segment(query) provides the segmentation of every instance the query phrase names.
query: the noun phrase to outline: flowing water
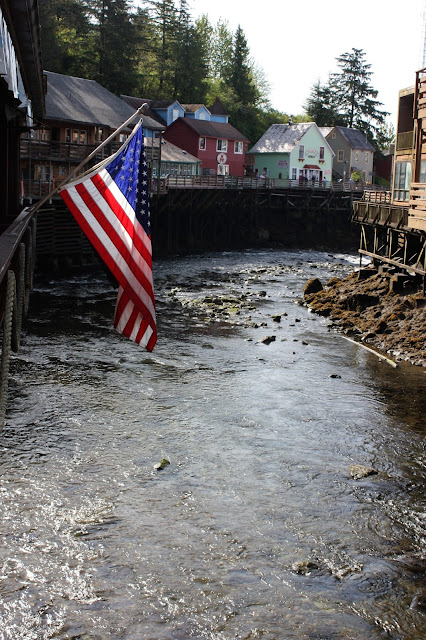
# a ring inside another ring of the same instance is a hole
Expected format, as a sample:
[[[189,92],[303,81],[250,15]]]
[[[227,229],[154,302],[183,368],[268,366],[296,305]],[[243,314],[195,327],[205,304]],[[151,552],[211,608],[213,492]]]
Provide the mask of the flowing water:
[[[112,640],[260,639],[267,640],[420,640],[426,638],[425,540],[424,481],[426,473],[425,436],[425,370],[402,364],[396,369],[329,329],[328,322],[295,303],[307,279],[317,275],[324,281],[350,272],[357,259],[342,255],[271,250],[207,255],[157,261],[154,266],[159,328],[159,342],[151,355],[116,334],[111,325],[116,292],[102,272],[62,280],[38,281],[32,300],[21,351],[12,360],[11,404],[0,442],[1,456],[0,639]],[[378,473],[356,480],[349,473],[352,464],[373,467]],[[165,457],[171,463],[162,470],[153,467]],[[213,313],[226,298],[227,313]],[[268,344],[260,342],[266,335],[276,339]]]

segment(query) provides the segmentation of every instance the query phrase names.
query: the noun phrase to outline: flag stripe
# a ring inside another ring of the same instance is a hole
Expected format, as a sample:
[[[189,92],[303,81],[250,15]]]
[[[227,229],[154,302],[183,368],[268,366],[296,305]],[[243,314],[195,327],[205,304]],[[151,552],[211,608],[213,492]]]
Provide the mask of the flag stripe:
[[[150,350],[154,347],[157,338],[154,294],[152,272],[152,253],[150,231],[148,181],[148,171],[143,149],[143,130],[140,122],[120,150],[98,165],[92,171],[64,187],[60,194],[86,235],[119,283],[114,319],[114,325],[119,333]]]
[[[151,274],[151,269],[148,268],[145,261],[136,249],[132,250],[132,240],[126,233],[122,225],[118,225],[118,221],[115,216],[111,217],[109,207],[101,208],[105,203],[92,183],[77,185],[76,190],[79,195],[87,207],[87,212],[93,215],[101,227],[111,239],[117,250],[145,289],[147,290],[151,287],[151,283],[146,279],[146,273]]]
[[[129,286],[128,295],[136,305],[140,304],[144,305],[144,312],[149,313],[154,319],[155,313],[153,302],[153,293],[151,283],[147,282],[147,287],[151,290],[148,292],[143,288],[131,269],[126,278],[123,272],[127,262],[115,245],[114,240],[120,245],[120,238],[115,234],[109,235],[102,225],[104,221],[103,217],[99,220],[95,214],[99,214],[98,208],[88,194],[84,194],[84,198],[77,190],[85,191],[83,185],[78,185],[75,194],[71,188],[67,194],[70,199],[67,204],[76,217],[80,225],[119,283],[124,287],[127,282]],[[86,201],[90,203],[92,209],[87,206]]]

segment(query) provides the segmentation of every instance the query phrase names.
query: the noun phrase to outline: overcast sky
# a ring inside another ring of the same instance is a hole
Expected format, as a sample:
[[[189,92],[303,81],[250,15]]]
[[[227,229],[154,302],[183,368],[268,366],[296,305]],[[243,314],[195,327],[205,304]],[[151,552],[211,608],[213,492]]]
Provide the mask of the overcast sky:
[[[391,113],[389,120],[396,124],[398,91],[414,84],[415,72],[423,66],[424,33],[423,18],[426,0],[405,0],[401,3],[385,0],[358,0],[354,2],[305,0],[292,3],[281,0],[188,0],[193,19],[207,13],[210,23],[216,24],[219,19],[227,20],[232,33],[240,24],[246,36],[252,58],[265,73],[271,88],[270,97],[273,107],[290,115],[303,114],[303,106],[313,84],[319,80],[325,84],[331,72],[337,71],[336,57],[355,48],[364,50],[367,63],[371,64],[373,87],[379,91],[377,99],[384,103],[384,108]],[[404,45],[399,48],[395,44],[399,37]]]

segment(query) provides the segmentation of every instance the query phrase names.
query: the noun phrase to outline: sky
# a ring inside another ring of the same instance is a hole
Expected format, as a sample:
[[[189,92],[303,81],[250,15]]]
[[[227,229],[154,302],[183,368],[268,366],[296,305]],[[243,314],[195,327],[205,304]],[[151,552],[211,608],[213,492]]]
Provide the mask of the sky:
[[[414,85],[416,71],[423,67],[424,37],[424,12],[426,8],[426,0],[405,0],[400,3],[384,0],[358,0],[354,2],[306,0],[291,3],[284,0],[187,0],[193,19],[207,13],[210,24],[215,25],[219,19],[226,20],[232,33],[240,25],[245,34],[252,58],[265,74],[271,90],[269,94],[272,107],[289,115],[303,114],[303,107],[312,87],[318,80],[323,84],[327,84],[330,73],[339,71],[336,61],[337,57],[353,48],[362,49],[365,53],[365,62],[371,65],[371,84],[379,92],[377,97],[383,104],[382,109],[390,112],[387,121],[396,125],[399,90]],[[395,44],[399,36],[403,42],[403,47]]]

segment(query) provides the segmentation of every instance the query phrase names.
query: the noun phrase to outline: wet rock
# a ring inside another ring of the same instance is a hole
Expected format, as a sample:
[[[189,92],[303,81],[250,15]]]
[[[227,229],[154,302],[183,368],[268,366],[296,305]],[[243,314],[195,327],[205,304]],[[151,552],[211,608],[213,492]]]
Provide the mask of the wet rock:
[[[317,293],[323,290],[323,287],[321,281],[317,278],[313,278],[308,280],[304,286],[303,291],[303,293],[304,297]]]
[[[328,377],[335,379],[341,379],[341,376],[338,374],[332,374]]]
[[[326,285],[328,288],[332,287],[341,282],[341,279],[335,276],[334,276],[329,279],[329,280],[326,284]]]
[[[166,467],[170,465],[170,461],[168,459],[164,458],[160,461],[160,462],[154,465],[154,469],[157,470],[162,470]]]
[[[420,593],[419,593],[414,596],[410,605],[410,609],[421,611],[422,613],[426,613],[426,588],[425,590]]]
[[[305,575],[310,575],[312,570],[318,569],[318,564],[310,560],[306,560],[304,561],[300,561],[293,563],[292,567],[292,571],[298,574]]]
[[[276,337],[274,336],[267,336],[260,340],[260,343],[262,343],[266,345],[268,345],[276,340]]]
[[[271,317],[273,321],[278,323],[281,322],[281,315],[272,315]]]
[[[350,465],[350,475],[356,480],[373,475],[376,475],[378,472],[371,467],[366,466],[362,465]]]

